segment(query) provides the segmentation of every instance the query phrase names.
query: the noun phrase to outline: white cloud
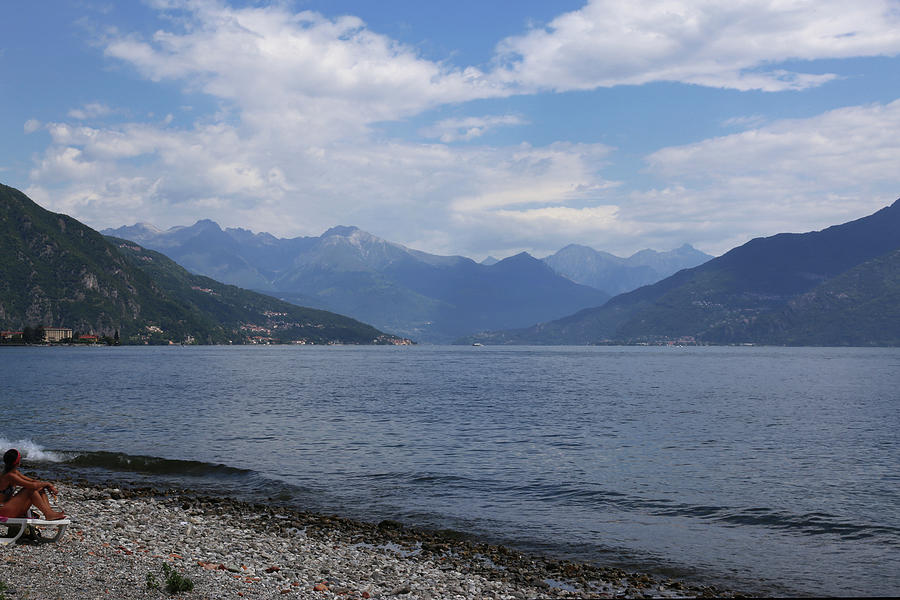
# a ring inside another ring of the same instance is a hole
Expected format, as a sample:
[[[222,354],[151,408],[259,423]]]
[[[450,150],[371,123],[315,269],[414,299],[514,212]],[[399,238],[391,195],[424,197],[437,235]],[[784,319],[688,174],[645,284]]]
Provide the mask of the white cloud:
[[[832,79],[835,75],[790,72],[772,66],[791,59],[809,60],[869,56],[892,56],[900,53],[900,13],[894,0],[862,0],[850,3],[839,0],[739,0],[728,2],[717,0],[590,0],[584,8],[558,16],[548,25],[505,40],[497,48],[502,67],[495,76],[524,90],[581,90],[658,81],[671,81],[732,89],[776,91],[812,87]]]
[[[257,128],[301,130],[309,136],[335,139],[346,133],[357,134],[359,129],[372,122],[407,117],[439,104],[500,95],[503,90],[474,68],[460,69],[420,58],[414,50],[369,30],[360,19],[348,16],[332,20],[312,12],[291,13],[282,5],[239,9],[211,2],[165,3],[187,7],[189,23],[182,31],[158,31],[150,41],[121,36],[108,42],[106,54],[130,63],[151,80],[176,79],[218,98],[232,102],[241,111],[244,124]]]
[[[685,145],[664,148],[647,156],[648,170],[663,185],[640,192],[609,184],[589,196],[594,200],[579,207],[581,201],[569,197],[559,205],[537,206],[488,201],[455,215],[468,242],[485,254],[510,255],[509,247],[549,253],[572,241],[625,255],[645,247],[666,250],[687,242],[716,255],[756,237],[778,233],[811,231],[866,216],[900,198],[900,136],[900,99],[891,103],[846,107],[808,118],[778,120],[750,130]],[[567,198],[561,189],[554,197]]]
[[[563,206],[552,206],[514,211],[503,209],[498,210],[484,216],[486,223],[498,230],[506,231],[507,246],[526,248],[538,256],[548,255],[575,240],[583,241],[588,240],[595,244],[602,239],[608,244],[614,238],[620,238],[630,233],[633,225],[623,222],[619,217],[620,207],[616,205],[602,205],[579,208]],[[540,246],[535,247],[535,240],[540,240]],[[501,254],[508,255],[510,251],[505,251]]]
[[[369,126],[379,120],[404,118],[438,105],[505,93],[475,69],[459,69],[422,59],[411,49],[368,30],[360,20],[350,17],[331,20],[311,12],[293,14],[282,5],[234,10],[218,2],[165,2],[156,6],[186,9],[171,31],[158,31],[150,41],[123,35],[108,40],[106,54],[130,63],[151,80],[173,79],[225,102],[221,115],[203,116],[190,128],[173,127],[171,120],[101,127],[54,123],[46,126],[54,142],[31,174],[38,194],[52,184],[63,187],[59,196],[47,195],[52,208],[76,207],[78,216],[101,228],[141,220],[168,227],[202,217],[282,235],[316,234],[337,223],[360,224],[399,241],[502,207],[507,210],[584,201],[609,185],[597,172],[609,149],[601,145],[552,144],[546,147],[462,148],[377,139]],[[493,128],[525,123],[518,115],[501,115],[440,122],[434,129],[439,137],[471,140]],[[120,182],[115,186],[91,185],[103,181]],[[144,195],[146,201],[135,205],[134,198]]]
[[[649,170],[668,184],[666,188],[637,196],[627,217],[647,223],[678,222],[683,229],[703,231],[708,240],[718,239],[714,249],[721,252],[752,237],[785,231],[812,230],[863,216],[892,202],[900,195],[900,136],[900,99],[891,103],[849,107],[830,111],[812,118],[777,121],[759,128],[688,145],[661,149],[648,157]]]
[[[522,125],[528,122],[519,115],[500,115],[497,116],[471,117],[441,120],[429,127],[424,128],[419,132],[423,137],[436,138],[445,143],[451,143],[457,141],[468,141],[480,137],[489,131],[500,127]]]
[[[60,195],[46,194],[49,209],[70,211],[97,227],[115,226],[145,220],[163,226],[182,224],[207,216],[224,224],[284,235],[317,234],[338,223],[363,225],[397,241],[419,234],[408,225],[414,221],[416,231],[461,226],[466,222],[492,218],[490,213],[500,208],[508,211],[493,221],[515,227],[512,212],[536,207],[584,204],[613,186],[598,173],[610,148],[589,144],[555,144],[545,147],[517,146],[509,148],[453,148],[441,144],[387,143],[360,138],[351,143],[336,142],[310,147],[243,132],[240,126],[206,125],[187,130],[135,124],[104,128],[77,127],[56,123],[47,126],[54,143],[31,173],[35,191],[61,185]],[[121,182],[132,182],[125,193]],[[107,187],[102,182],[119,182]],[[144,203],[134,202],[143,195]]]
[[[602,206],[582,208],[575,208],[559,206],[548,207],[518,211],[501,210],[496,212],[500,216],[509,218],[524,224],[535,224],[539,226],[554,229],[561,225],[581,227],[589,229],[594,229],[600,226],[613,223],[619,207],[615,206]]]
[[[36,132],[42,128],[42,123],[35,119],[30,119],[25,122],[23,129],[25,134],[30,134]]]
[[[900,99],[891,103],[849,107],[833,110],[812,118],[781,120],[756,129],[686,145],[659,150],[647,157],[652,169],[672,181],[706,181],[714,185],[763,176],[767,186],[788,186],[793,190],[816,190],[854,188],[865,182],[875,185],[896,185],[900,177],[896,168],[900,161]]]
[[[76,214],[99,215],[112,210],[111,219],[127,219],[116,222],[129,223],[129,217],[146,209],[147,202],[151,199],[162,203],[156,192],[158,182],[142,177],[105,177],[99,181],[93,180],[84,172],[82,178],[69,181],[62,190],[39,184],[32,185],[26,191],[29,196],[38,203],[55,211],[71,215]]]
[[[484,155],[484,162],[471,164],[474,172],[482,174],[472,192],[458,196],[451,205],[455,211],[462,212],[491,210],[496,208],[550,203],[555,204],[585,199],[613,185],[599,177],[598,170],[611,149],[600,144],[577,144],[557,143],[540,149],[524,145],[490,157]],[[481,155],[489,154],[482,150]]]
[[[75,181],[87,181],[92,180],[102,172],[96,164],[85,160],[82,149],[71,146],[53,146],[45,153],[39,165],[33,170],[31,175],[32,179],[42,181],[46,183],[55,183]]]
[[[86,104],[80,108],[70,110],[68,116],[75,119],[82,120],[92,119],[108,115],[113,111],[105,104],[95,102]]]
[[[289,236],[317,234],[336,224],[356,224],[386,238],[434,252],[508,255],[514,248],[549,253],[572,241],[622,253],[649,247],[668,249],[687,241],[716,252],[761,233],[781,231],[799,222],[819,226],[863,215],[896,187],[898,103],[842,109],[812,119],[769,123],[734,120],[725,125],[754,129],[689,145],[660,150],[649,157],[650,169],[663,183],[646,192],[629,192],[602,175],[614,149],[601,144],[555,144],[500,147],[446,144],[477,139],[493,129],[525,124],[525,117],[508,115],[445,119],[421,132],[444,143],[422,144],[379,138],[373,123],[410,117],[437,106],[548,88],[571,89],[666,80],[739,88],[782,89],[816,84],[822,78],[760,70],[788,58],[885,54],[898,51],[896,17],[883,15],[884,4],[867,2],[844,5],[823,1],[817,11],[798,1],[789,10],[776,3],[589,3],[584,9],[559,17],[547,27],[503,42],[504,66],[493,73],[425,60],[412,49],[373,32],[356,18],[328,19],[312,12],[292,13],[283,5],[234,9],[212,0],[154,2],[158,8],[184,10],[170,28],[148,39],[119,35],[107,40],[106,54],[130,64],[150,80],[171,80],[218,100],[218,114],[197,114],[194,125],[176,127],[169,116],[144,123],[32,123],[24,128],[46,128],[53,143],[33,166],[31,194],[49,208],[67,212],[99,228],[145,221],[166,227],[208,217],[228,225]],[[69,114],[76,122],[117,111],[96,102]]]

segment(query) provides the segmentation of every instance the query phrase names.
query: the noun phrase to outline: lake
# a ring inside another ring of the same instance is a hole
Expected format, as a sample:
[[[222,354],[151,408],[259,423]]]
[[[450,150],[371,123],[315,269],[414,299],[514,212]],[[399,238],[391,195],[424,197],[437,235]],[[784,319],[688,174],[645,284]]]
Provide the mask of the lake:
[[[26,464],[47,477],[65,473],[93,479],[183,486],[369,520],[394,519],[411,525],[451,529],[532,551],[769,594],[891,595],[900,590],[900,349],[724,347],[183,347],[0,348],[4,419],[0,443],[27,449]]]

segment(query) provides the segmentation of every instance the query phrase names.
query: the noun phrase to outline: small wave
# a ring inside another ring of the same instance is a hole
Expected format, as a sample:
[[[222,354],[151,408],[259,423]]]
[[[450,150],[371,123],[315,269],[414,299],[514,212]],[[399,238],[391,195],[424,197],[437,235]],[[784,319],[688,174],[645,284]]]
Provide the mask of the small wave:
[[[97,451],[77,453],[64,461],[67,465],[78,467],[100,468],[109,470],[160,475],[170,475],[200,477],[208,477],[220,479],[247,477],[254,473],[250,470],[232,467],[222,464],[215,464],[198,461],[166,459],[151,456],[131,455],[113,452]]]
[[[727,526],[755,526],[792,531],[804,535],[816,535],[829,534],[849,539],[854,539],[881,536],[896,540],[900,534],[900,528],[894,526],[870,523],[856,523],[839,516],[826,513],[814,512],[803,514],[796,514],[780,510],[756,507],[743,509],[737,508],[710,506],[677,505],[669,508],[652,512],[660,516],[676,516],[693,517],[721,522]]]
[[[660,517],[683,517],[718,522],[727,527],[749,526],[785,530],[801,535],[832,535],[846,539],[863,539],[875,537],[894,545],[900,544],[900,527],[888,524],[859,522],[837,515],[824,512],[797,513],[765,507],[734,507],[714,505],[700,505],[676,503],[671,500],[647,498],[598,489],[582,489],[574,486],[546,484],[532,484],[507,487],[511,495],[532,497],[546,502],[574,505],[586,505],[597,510],[618,510],[647,514]]]
[[[22,439],[15,441],[11,441],[5,438],[0,438],[0,452],[4,452],[11,448],[15,448],[22,454],[23,460],[38,462],[46,462],[59,463],[64,462],[71,457],[68,453],[48,450],[36,443],[30,440]]]

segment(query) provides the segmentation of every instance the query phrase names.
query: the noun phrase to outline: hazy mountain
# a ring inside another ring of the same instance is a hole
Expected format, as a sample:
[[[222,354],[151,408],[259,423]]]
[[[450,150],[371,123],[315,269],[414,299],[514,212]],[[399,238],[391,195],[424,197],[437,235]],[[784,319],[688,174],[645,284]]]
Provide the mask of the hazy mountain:
[[[72,218],[44,210],[19,191],[0,184],[0,265],[3,275],[0,281],[0,329],[18,329],[28,326],[57,326],[111,337],[117,329],[124,343],[159,343],[192,340],[202,343],[241,343],[254,336],[286,341],[365,343],[388,343],[396,340],[356,320],[319,310],[301,308],[282,301],[192,274],[159,253],[146,250],[130,241],[105,237]],[[152,233],[151,227],[139,226],[141,233]]]
[[[612,294],[620,294],[663,279],[682,269],[698,266],[713,258],[687,244],[679,248],[668,252],[659,252],[648,249],[638,252],[627,258],[621,258],[609,253],[598,251],[586,246],[571,244],[542,260],[556,272],[578,283],[600,289]]]
[[[201,221],[189,227],[179,227],[160,232],[141,225],[104,231],[107,235],[140,235],[136,241],[164,253],[193,272],[209,275],[230,283],[240,283],[273,294],[285,300],[347,314],[387,330],[422,341],[443,342],[487,328],[520,327],[539,320],[553,319],[586,307],[601,305],[610,295],[562,277],[540,261],[524,253],[487,266],[459,256],[439,256],[411,249],[382,239],[354,227],[334,227],[318,237],[283,239],[239,229],[222,229],[211,221]]]
[[[877,311],[892,314],[896,261],[890,253],[900,247],[900,200],[872,215],[820,231],[801,234],[783,234],[753,240],[695,268],[683,270],[659,282],[615,297],[601,307],[584,310],[564,318],[523,329],[482,334],[473,339],[494,343],[597,343],[605,340],[628,341],[654,341],[689,337],[711,342],[809,343],[822,344],[866,343],[881,344],[897,338],[897,321],[884,320]],[[882,324],[887,330],[859,337],[852,332],[859,323]],[[857,287],[846,287],[854,281]]]

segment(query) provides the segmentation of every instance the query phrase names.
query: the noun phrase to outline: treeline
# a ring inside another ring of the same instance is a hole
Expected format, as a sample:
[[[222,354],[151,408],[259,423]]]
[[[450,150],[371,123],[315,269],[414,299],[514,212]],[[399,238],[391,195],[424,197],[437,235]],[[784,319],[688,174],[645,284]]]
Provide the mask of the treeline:
[[[26,344],[43,343],[45,333],[43,325],[35,327],[27,326],[21,332],[13,331],[4,331],[0,337],[0,343],[11,344]]]
[[[0,338],[0,344],[40,344],[45,343],[45,329],[41,324],[35,327],[29,326],[24,327],[21,333],[6,331]],[[85,338],[82,337],[89,334],[79,331],[73,331],[73,337],[59,342],[51,342],[55,343],[78,344],[96,343],[110,345],[120,345],[119,333],[116,329],[113,336],[92,336]]]
[[[22,341],[26,343],[40,343],[44,341],[45,332],[43,326],[32,327],[28,326],[23,329],[22,336]]]

